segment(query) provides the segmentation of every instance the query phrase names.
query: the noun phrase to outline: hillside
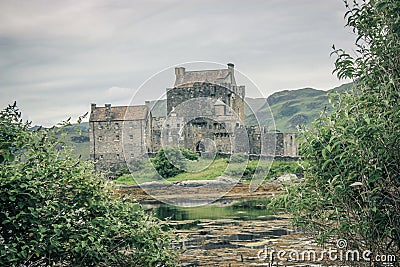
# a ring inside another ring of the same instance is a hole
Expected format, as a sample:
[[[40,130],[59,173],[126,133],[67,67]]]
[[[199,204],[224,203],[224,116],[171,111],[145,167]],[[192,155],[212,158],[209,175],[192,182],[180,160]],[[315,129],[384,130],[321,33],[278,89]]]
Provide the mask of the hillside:
[[[275,123],[276,130],[283,132],[295,132],[298,125],[309,125],[318,117],[320,113],[326,109],[329,113],[330,107],[328,100],[328,93],[341,92],[350,88],[352,84],[344,84],[340,86],[327,91],[319,90],[311,88],[307,88],[294,90],[287,90],[276,92],[268,97],[260,108],[252,107],[256,114],[260,124],[264,126],[268,126],[272,129],[273,128],[272,121],[269,115],[271,109]],[[245,121],[246,125],[255,125],[255,118],[247,113]],[[250,107],[254,103],[254,99],[245,98]]]

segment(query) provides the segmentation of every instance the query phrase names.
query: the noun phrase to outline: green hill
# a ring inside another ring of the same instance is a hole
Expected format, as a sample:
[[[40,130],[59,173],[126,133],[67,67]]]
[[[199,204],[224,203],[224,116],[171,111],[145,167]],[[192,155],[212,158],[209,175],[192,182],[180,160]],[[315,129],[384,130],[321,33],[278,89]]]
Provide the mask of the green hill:
[[[272,113],[275,124],[276,130],[283,132],[292,132],[296,131],[298,125],[310,125],[312,121],[318,118],[319,114],[325,110],[329,112],[330,108],[328,101],[328,94],[334,92],[341,92],[350,88],[353,84],[345,84],[330,90],[326,91],[310,88],[306,88],[294,90],[285,90],[277,92],[269,96],[261,107],[257,109],[254,106],[255,114],[259,120],[259,124],[265,126],[269,126],[270,129],[273,129],[272,119],[270,115]],[[250,114],[245,112],[246,116],[245,121],[245,125],[252,125],[256,124],[255,117]],[[246,101],[250,107],[254,103],[254,99],[246,98]]]

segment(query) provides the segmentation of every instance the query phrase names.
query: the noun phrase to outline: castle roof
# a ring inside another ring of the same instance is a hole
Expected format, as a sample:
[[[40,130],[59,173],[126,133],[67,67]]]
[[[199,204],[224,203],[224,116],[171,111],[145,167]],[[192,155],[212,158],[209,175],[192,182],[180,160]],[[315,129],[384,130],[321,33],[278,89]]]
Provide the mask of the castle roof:
[[[104,107],[98,107],[94,104],[92,104],[92,108],[89,121],[105,121],[112,120],[110,121],[137,120],[146,120],[149,112],[149,108],[145,105],[129,106],[119,106],[111,107],[111,105],[107,105]]]
[[[236,86],[236,82],[234,77],[234,73],[233,64],[229,63],[227,69],[206,70],[196,71],[186,71],[186,69],[182,67],[175,68],[176,79],[173,87],[191,86],[196,82],[206,82],[220,85],[224,84],[228,84]]]

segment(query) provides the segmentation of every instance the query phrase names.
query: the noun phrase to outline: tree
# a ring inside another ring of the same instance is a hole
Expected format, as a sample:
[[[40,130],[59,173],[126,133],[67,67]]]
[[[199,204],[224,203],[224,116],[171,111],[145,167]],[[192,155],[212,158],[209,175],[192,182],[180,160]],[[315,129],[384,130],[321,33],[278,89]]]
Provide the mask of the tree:
[[[300,186],[291,188],[291,202],[287,203],[295,214],[295,222],[317,233],[322,240],[332,237],[346,238],[351,246],[371,250],[372,252],[398,255],[400,247],[400,83],[400,0],[371,0],[369,1],[354,1],[353,5],[345,1],[348,11],[345,16],[348,25],[358,37],[355,43],[356,51],[353,56],[340,49],[333,51],[337,58],[334,72],[341,78],[351,78],[354,82],[353,88],[348,92],[331,96],[334,110],[331,114],[323,114],[314,124],[312,129],[303,131],[304,141],[301,147],[302,156],[306,159],[305,181]]]
[[[31,130],[29,123],[23,123],[17,107],[13,105],[0,112],[0,147],[2,158],[0,173],[0,266],[175,266],[175,255],[171,249],[171,239],[169,233],[164,231],[162,223],[150,214],[144,212],[139,205],[128,200],[115,197],[103,178],[95,174],[92,163],[76,161],[61,145],[55,133],[58,128]]]
[[[157,154],[158,155],[154,158],[152,160],[153,165],[159,175],[164,178],[168,178],[173,177],[181,173],[185,172],[186,166],[186,162],[189,160],[196,160],[199,158],[198,154],[189,150],[185,149],[180,149],[176,147],[170,147],[166,146],[168,147],[161,148]]]

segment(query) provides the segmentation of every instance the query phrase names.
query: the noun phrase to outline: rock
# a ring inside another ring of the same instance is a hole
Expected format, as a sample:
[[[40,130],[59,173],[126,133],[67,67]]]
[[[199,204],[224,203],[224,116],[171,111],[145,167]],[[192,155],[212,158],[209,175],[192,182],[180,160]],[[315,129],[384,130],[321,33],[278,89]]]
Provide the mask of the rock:
[[[297,175],[293,174],[285,174],[277,178],[277,181],[282,182],[280,183],[284,182],[288,182],[297,181],[298,179]]]
[[[223,183],[237,184],[242,183],[239,180],[227,177],[220,176],[216,178],[216,181],[225,182]]]

